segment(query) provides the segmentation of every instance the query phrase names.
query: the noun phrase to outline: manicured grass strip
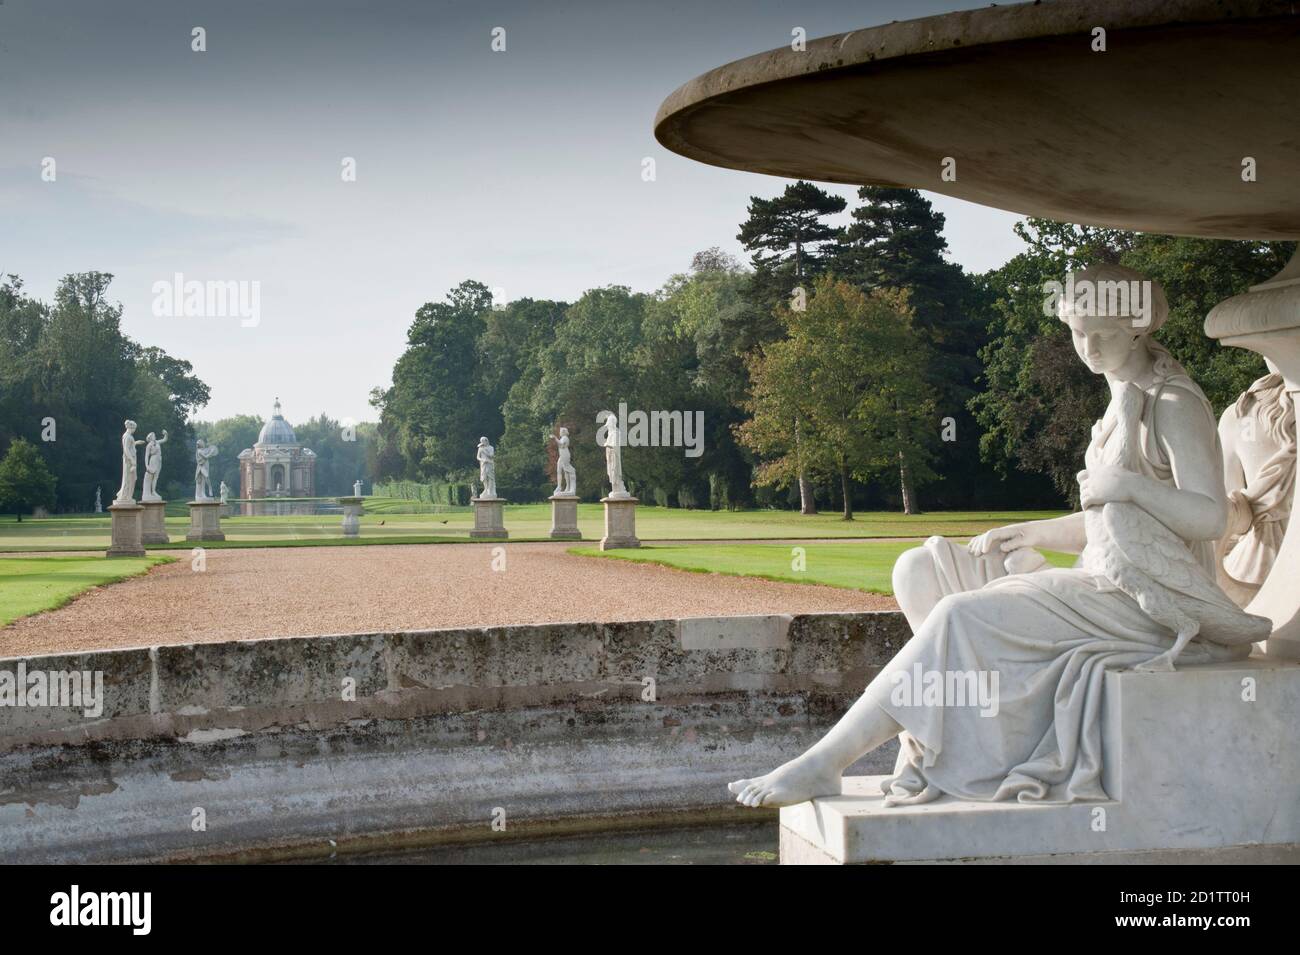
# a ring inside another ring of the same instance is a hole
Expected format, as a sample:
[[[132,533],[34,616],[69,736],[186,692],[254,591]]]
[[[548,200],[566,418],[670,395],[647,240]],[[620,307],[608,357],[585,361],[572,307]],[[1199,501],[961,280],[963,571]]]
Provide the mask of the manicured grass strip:
[[[783,544],[696,544],[669,546],[645,544],[639,549],[604,551],[592,546],[570,547],[569,553],[587,556],[597,556],[640,563],[654,563],[687,571],[753,577],[784,582],[827,585],[888,595],[892,595],[891,575],[893,564],[901,553],[917,545],[914,541],[848,541],[831,543]],[[1056,566],[1072,566],[1075,555],[1048,552],[1044,555]]]
[[[410,536],[394,537],[370,537],[346,538],[339,536],[335,537],[284,539],[228,539],[224,541],[189,542],[182,538],[166,544],[147,545],[147,550],[191,550],[197,547],[208,549],[273,548],[291,548],[421,544],[482,543],[465,537]]]
[[[145,573],[155,565],[172,562],[174,558],[149,556],[142,558],[67,557],[0,558],[0,626],[6,625],[19,618],[63,606],[88,589],[116,582]]]
[[[882,512],[864,512],[851,522],[844,522],[834,513],[806,516],[778,510],[708,511],[674,509],[639,505],[636,524],[642,541],[725,540],[747,541],[795,539],[922,538],[935,534],[948,537],[965,537],[1012,522],[1058,516],[1058,512],[936,512],[912,516]],[[11,516],[0,516],[0,552],[103,550],[109,545],[110,523],[109,515],[84,515],[15,522]],[[371,512],[371,499],[366,499],[367,512],[361,519],[361,543],[396,543],[398,537],[414,544],[467,539],[473,524],[473,515],[466,509],[424,514]],[[233,516],[221,519],[228,542],[314,541],[332,545],[342,542],[339,514],[253,517]],[[504,518],[512,541],[547,539],[550,531],[550,504],[507,505]],[[599,540],[603,530],[603,510],[599,503],[579,504],[578,523],[586,539]],[[189,524],[186,517],[168,516],[166,527],[180,549]],[[374,499],[380,509],[392,503],[389,499]]]

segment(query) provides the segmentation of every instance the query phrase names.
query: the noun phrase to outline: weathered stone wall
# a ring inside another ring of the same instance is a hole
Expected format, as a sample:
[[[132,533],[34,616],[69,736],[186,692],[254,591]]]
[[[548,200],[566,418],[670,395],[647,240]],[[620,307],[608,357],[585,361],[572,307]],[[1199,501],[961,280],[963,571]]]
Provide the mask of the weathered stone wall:
[[[837,717],[908,636],[907,624],[897,612],[696,619],[331,636],[176,646],[0,661],[0,671],[103,671],[104,712],[95,720],[67,707],[0,707],[0,861],[185,857],[284,847],[303,852],[328,844],[388,840],[389,845],[451,832],[499,836],[490,826],[493,810],[505,809],[506,831],[514,834],[601,818],[654,817],[668,822],[730,809],[724,781],[765,770],[796,754]],[[893,752],[880,752],[861,771],[886,771]],[[194,831],[195,810],[202,810],[207,830]]]

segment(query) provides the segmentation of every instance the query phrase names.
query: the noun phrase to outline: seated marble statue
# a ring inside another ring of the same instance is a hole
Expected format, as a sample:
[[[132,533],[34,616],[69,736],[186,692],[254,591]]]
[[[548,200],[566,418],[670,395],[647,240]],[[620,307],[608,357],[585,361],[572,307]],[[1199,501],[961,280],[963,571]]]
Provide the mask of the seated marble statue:
[[[930,801],[944,795],[979,801],[1015,800],[1048,804],[1107,800],[1102,783],[1101,698],[1107,669],[1172,669],[1174,662],[1204,663],[1243,658],[1272,629],[1269,619],[1244,613],[1216,584],[1215,542],[1224,532],[1227,510],[1216,418],[1206,397],[1164,346],[1150,337],[1169,314],[1163,291],[1151,281],[1148,306],[1141,314],[1116,314],[1064,300],[1058,307],[1081,361],[1110,385],[1111,401],[1103,418],[1095,424],[1079,480],[1081,511],[1064,517],[1016,524],[986,532],[963,547],[936,536],[900,557],[893,571],[894,593],[915,634],[869,685],[845,716],[811,749],[766,775],[729,784],[738,802],[748,806],[785,806],[840,792],[842,772],[860,757],[897,736],[901,747],[894,774],[883,782],[886,806]],[[915,674],[937,674],[941,691],[984,673],[997,691],[995,705],[906,692]],[[1129,269],[1103,264],[1073,274],[1075,289],[1085,283],[1146,281]],[[1071,568],[1052,567],[1036,553],[1038,547],[1080,555]]]

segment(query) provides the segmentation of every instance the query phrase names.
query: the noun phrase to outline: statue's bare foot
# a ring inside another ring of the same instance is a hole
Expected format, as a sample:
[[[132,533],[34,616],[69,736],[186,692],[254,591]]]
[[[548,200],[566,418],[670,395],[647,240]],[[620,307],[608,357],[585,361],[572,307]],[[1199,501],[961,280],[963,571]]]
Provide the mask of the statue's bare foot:
[[[820,796],[837,795],[841,792],[841,773],[804,755],[786,763],[764,776],[728,783],[728,790],[736,797],[736,801],[748,807],[781,807],[794,805]]]

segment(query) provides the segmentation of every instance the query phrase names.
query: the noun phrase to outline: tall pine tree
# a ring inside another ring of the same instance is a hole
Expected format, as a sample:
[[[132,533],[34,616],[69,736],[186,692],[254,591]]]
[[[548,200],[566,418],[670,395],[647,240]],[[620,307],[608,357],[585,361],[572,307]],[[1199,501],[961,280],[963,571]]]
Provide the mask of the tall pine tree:
[[[867,186],[857,192],[862,205],[853,210],[834,264],[835,272],[866,290],[894,288],[907,291],[914,316],[914,326],[924,347],[917,360],[925,362],[925,376],[936,393],[938,416],[931,431],[930,448],[946,452],[936,458],[936,471],[962,484],[979,465],[977,429],[967,407],[981,369],[977,353],[984,343],[983,329],[972,306],[973,285],[961,267],[944,259],[948,244],[942,233],[946,217],[915,189]],[[899,482],[905,514],[920,512],[914,485],[916,476],[899,457]],[[956,440],[942,441],[945,432]]]
[[[739,348],[747,354],[766,344],[780,339],[784,334],[776,315],[779,307],[790,303],[796,287],[804,289],[806,298],[809,280],[824,271],[842,237],[842,230],[825,222],[825,217],[845,211],[847,201],[800,179],[787,187],[782,195],[771,199],[751,197],[748,219],[741,225],[737,238],[752,255],[754,273],[748,296],[750,307],[746,313],[748,327],[737,338]],[[801,514],[817,513],[812,483],[804,470],[798,476]],[[794,425],[796,442],[800,426],[797,420]]]

